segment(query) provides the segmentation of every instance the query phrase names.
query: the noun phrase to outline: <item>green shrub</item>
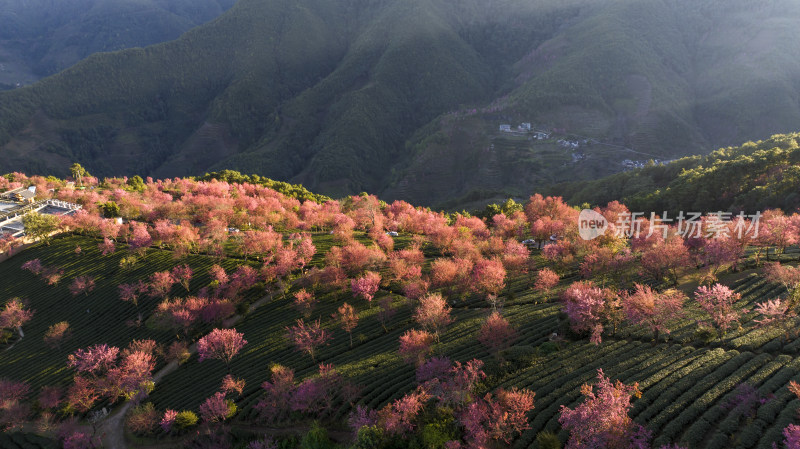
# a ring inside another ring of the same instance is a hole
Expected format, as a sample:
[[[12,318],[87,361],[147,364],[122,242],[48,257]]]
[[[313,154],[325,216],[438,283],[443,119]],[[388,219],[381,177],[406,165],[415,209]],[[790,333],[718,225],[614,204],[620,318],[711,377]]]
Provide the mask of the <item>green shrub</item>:
[[[300,449],[331,449],[336,447],[336,445],[328,436],[327,430],[322,427],[315,421],[312,424],[311,428],[302,439],[300,443]]]
[[[539,350],[542,355],[547,355],[558,351],[559,349],[558,345],[554,342],[548,341],[543,343],[539,346]]]
[[[197,416],[194,412],[185,410],[178,413],[175,419],[174,425],[177,429],[182,430],[189,428],[197,424],[198,420]]]
[[[560,440],[556,434],[548,431],[542,431],[537,434],[536,439],[539,449],[562,449],[562,444]]]
[[[702,342],[703,344],[707,344],[713,341],[717,338],[717,332],[713,328],[707,327],[699,327],[695,332],[694,336],[695,340]]]
[[[383,447],[384,437],[382,430],[376,426],[365,426],[358,430],[356,440],[351,448],[356,449],[377,449]]]

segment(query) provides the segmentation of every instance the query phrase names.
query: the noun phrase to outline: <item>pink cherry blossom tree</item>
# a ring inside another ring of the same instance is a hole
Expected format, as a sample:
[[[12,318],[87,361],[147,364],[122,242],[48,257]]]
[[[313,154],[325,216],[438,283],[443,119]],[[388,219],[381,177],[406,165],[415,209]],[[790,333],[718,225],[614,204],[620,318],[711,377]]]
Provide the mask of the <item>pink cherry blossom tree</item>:
[[[188,293],[190,290],[190,282],[193,275],[193,271],[189,265],[186,264],[173,267],[170,273],[175,281],[181,285]]]
[[[116,249],[116,246],[114,241],[108,238],[104,238],[102,243],[98,244],[98,248],[103,256],[114,253]]]
[[[149,293],[151,297],[162,299],[168,296],[172,288],[178,281],[169,271],[160,271],[152,274],[149,279]]]
[[[223,378],[221,386],[220,391],[227,395],[236,393],[237,396],[239,396],[243,393],[246,383],[244,379],[235,378],[229,374]]]
[[[306,318],[310,317],[316,303],[316,299],[312,293],[305,290],[306,289],[302,289],[294,293],[294,305],[297,310]]]
[[[496,309],[499,294],[505,286],[506,270],[499,259],[482,259],[475,262],[470,275],[470,285],[473,291],[485,295],[494,309]]]
[[[730,288],[718,283],[710,287],[702,286],[697,289],[694,295],[698,304],[704,312],[710,316],[715,326],[720,333],[721,338],[733,322],[739,321],[741,312],[735,309],[734,304],[740,298],[740,294],[733,292]]]
[[[203,361],[207,359],[216,359],[224,362],[228,373],[230,373],[230,363],[233,358],[247,343],[242,334],[233,329],[215,329],[197,341],[197,349],[199,356],[199,361]]]
[[[73,296],[77,296],[81,294],[85,294],[87,296],[95,287],[95,280],[88,276],[80,276],[75,278],[69,289]]]
[[[454,321],[450,314],[452,309],[447,303],[440,293],[433,293],[420,298],[419,304],[415,311],[414,316],[415,321],[426,330],[432,332],[437,342],[439,341],[440,333],[450,324]]]
[[[45,333],[43,339],[46,345],[58,349],[62,341],[67,339],[71,336],[71,332],[69,324],[67,321],[62,321],[51,325]]]
[[[498,357],[499,353],[508,348],[516,341],[518,337],[517,333],[507,320],[496,311],[493,311],[487,318],[481,326],[478,336],[478,340],[493,356]]]
[[[221,392],[217,392],[202,403],[199,408],[201,418],[207,423],[214,423],[221,422],[231,417],[236,411],[236,407],[232,400],[225,399],[225,394]]]
[[[568,315],[571,328],[574,332],[583,333],[590,333],[592,342],[600,345],[602,333],[604,329],[603,325],[608,312],[607,304],[610,292],[597,287],[590,281],[580,281],[572,284],[562,294],[564,312]]]
[[[789,294],[789,299],[792,305],[796,305],[800,300],[800,272],[800,268],[787,265],[783,265],[778,262],[775,262],[766,264],[762,271],[765,277],[768,281],[782,284],[787,290]]]
[[[571,433],[564,449],[615,448],[643,449],[649,447],[648,442],[650,434],[644,427],[634,422],[628,415],[631,405],[631,397],[641,395],[637,384],[626,385],[618,380],[613,383],[604,374],[602,369],[598,369],[598,381],[596,385],[584,384],[580,389],[585,398],[574,410],[562,405],[559,420],[563,428]]]
[[[622,300],[623,308],[627,318],[633,325],[642,325],[647,327],[654,333],[654,342],[658,341],[660,331],[669,335],[668,323],[673,320],[682,316],[683,312],[683,304],[686,299],[684,294],[676,290],[668,290],[664,292],[657,292],[647,285],[635,284],[635,291],[630,294],[623,295]]]
[[[795,315],[789,308],[788,302],[777,298],[766,301],[756,304],[755,311],[760,317],[754,320],[758,328],[776,327],[781,328],[788,325],[790,321]]]
[[[141,313],[138,308],[138,302],[140,295],[146,293],[148,290],[148,286],[141,279],[137,283],[125,284],[120,284],[118,287],[121,301],[130,302],[135,306],[138,318],[138,323],[141,323],[143,319]]]
[[[643,251],[640,261],[640,266],[642,271],[658,281],[665,279],[669,280],[673,285],[677,285],[679,277],[689,262],[689,253],[687,247],[683,244],[683,239],[678,236],[672,236],[665,241],[661,239],[656,240],[655,244]]]
[[[399,339],[400,343],[399,353],[406,362],[419,366],[424,362],[425,358],[431,351],[431,346],[436,338],[428,331],[412,329],[405,332]]]
[[[549,293],[551,289],[557,285],[560,279],[559,275],[552,270],[548,268],[543,268],[537,272],[535,284],[534,285],[534,289],[544,292],[545,294]]]
[[[346,303],[345,303],[337,309],[337,314],[334,314],[334,318],[338,320],[343,330],[348,333],[350,340],[350,346],[352,349],[353,343],[352,336],[352,332],[358,324],[358,315],[353,307]]]
[[[260,413],[261,418],[268,421],[273,421],[289,413],[291,409],[291,399],[296,390],[294,378],[294,372],[289,368],[277,364],[270,367],[271,375],[271,381],[266,381],[261,385],[265,392],[264,396],[257,403],[256,408]]]
[[[351,289],[354,296],[363,298],[365,300],[370,304],[375,294],[378,290],[380,284],[381,278],[380,274],[370,271],[364,274],[364,276],[351,280]]]
[[[286,328],[288,338],[296,347],[299,351],[308,353],[314,362],[315,358],[316,349],[330,340],[331,337],[328,331],[323,328],[320,319],[307,324],[302,319],[298,319],[295,326]]]
[[[34,312],[30,310],[26,310],[24,305],[21,300],[17,298],[13,298],[5,304],[5,306],[1,312],[0,310],[0,329],[16,329],[21,337],[25,336],[22,330],[22,326],[30,320],[33,316]]]

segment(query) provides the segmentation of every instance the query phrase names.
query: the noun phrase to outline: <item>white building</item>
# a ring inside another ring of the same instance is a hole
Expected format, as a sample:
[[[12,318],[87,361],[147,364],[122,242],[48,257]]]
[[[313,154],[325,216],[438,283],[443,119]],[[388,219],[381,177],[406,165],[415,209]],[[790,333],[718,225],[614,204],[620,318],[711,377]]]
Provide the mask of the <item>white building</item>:
[[[501,124],[499,128],[500,131],[503,132],[511,132],[511,125],[507,124]]]

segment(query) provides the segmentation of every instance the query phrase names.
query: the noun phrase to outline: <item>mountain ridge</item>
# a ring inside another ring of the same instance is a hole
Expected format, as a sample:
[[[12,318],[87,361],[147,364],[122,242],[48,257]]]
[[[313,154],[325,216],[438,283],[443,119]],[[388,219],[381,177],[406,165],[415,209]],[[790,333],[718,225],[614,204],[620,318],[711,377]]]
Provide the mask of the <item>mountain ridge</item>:
[[[227,168],[306,185],[332,197],[366,190],[432,207],[460,199],[491,200],[574,179],[593,179],[622,170],[622,159],[647,157],[670,159],[792,130],[800,117],[800,63],[800,50],[789,42],[796,33],[790,24],[800,24],[800,7],[784,0],[752,5],[744,1],[691,3],[685,0],[526,2],[516,0],[443,2],[439,0],[392,1],[242,0],[224,14],[172,41],[149,47],[94,56],[68,70],[28,88],[0,94],[0,169],[60,174],[75,159],[100,175],[138,174],[166,177]],[[498,124],[532,122],[536,129],[562,130],[547,141],[524,140],[497,131]],[[558,138],[600,143],[565,151]]]

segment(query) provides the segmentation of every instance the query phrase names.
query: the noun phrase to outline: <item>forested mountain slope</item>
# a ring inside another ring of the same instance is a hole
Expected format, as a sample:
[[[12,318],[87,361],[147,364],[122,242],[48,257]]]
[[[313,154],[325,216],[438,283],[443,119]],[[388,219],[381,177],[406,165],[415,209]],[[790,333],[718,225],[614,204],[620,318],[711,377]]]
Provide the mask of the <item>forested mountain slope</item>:
[[[0,94],[0,169],[62,174],[68,163],[77,160],[98,175],[132,174],[174,176],[228,168],[304,184],[321,193],[336,196],[365,190],[433,206],[525,194],[540,186],[579,179],[591,179],[621,171],[623,160],[671,159],[794,129],[800,120],[800,48],[796,45],[800,6],[787,0],[765,2],[664,0],[539,1],[349,0],[242,0],[222,16],[168,43],[96,56],[30,87]],[[500,133],[498,125],[532,123],[532,130],[555,132],[542,141],[528,133]],[[557,140],[578,143],[568,147]]]

